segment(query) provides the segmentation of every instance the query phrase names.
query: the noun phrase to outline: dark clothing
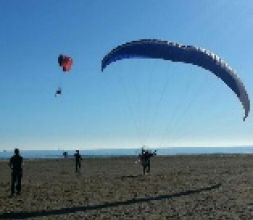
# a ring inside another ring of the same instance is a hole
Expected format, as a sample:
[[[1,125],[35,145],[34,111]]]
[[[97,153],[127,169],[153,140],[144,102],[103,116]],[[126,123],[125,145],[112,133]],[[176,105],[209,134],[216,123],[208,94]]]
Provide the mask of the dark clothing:
[[[19,155],[15,155],[11,157],[10,160],[9,164],[12,170],[11,177],[11,194],[14,194],[15,192],[15,185],[16,187],[16,192],[19,193],[21,192],[21,186],[22,172],[22,168],[23,158]]]
[[[81,167],[81,162],[82,158],[80,154],[79,153],[75,153],[74,155],[75,157],[76,171],[77,173]]]
[[[21,185],[22,173],[12,172],[11,177],[11,194],[13,195],[15,192],[15,184],[16,186],[16,190],[17,194],[20,194],[21,192]]]
[[[155,156],[156,155],[156,151],[153,152],[153,153],[149,151],[142,150],[141,154],[139,156],[141,163],[141,164],[143,168],[143,173],[145,176],[146,171],[148,173],[150,173],[150,161],[151,157]]]
[[[62,93],[61,88],[58,88],[55,93],[55,98],[57,95],[61,95]]]
[[[16,172],[20,172],[22,171],[22,167],[23,159],[20,155],[15,155],[11,157],[10,160],[9,164],[12,170]]]

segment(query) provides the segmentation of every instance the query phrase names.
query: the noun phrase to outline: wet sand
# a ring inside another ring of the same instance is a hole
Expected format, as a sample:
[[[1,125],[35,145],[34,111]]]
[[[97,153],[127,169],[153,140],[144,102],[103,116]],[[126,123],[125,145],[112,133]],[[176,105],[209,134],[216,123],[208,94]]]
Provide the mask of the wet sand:
[[[7,161],[0,161],[0,219],[131,219],[200,219],[253,219],[253,156],[247,155],[218,155],[206,156],[176,156],[151,158],[151,175],[142,176],[141,168],[134,157],[90,159],[83,159],[81,174],[74,173],[74,159],[44,160],[26,160],[24,166],[23,186],[21,195],[10,198],[10,172]]]

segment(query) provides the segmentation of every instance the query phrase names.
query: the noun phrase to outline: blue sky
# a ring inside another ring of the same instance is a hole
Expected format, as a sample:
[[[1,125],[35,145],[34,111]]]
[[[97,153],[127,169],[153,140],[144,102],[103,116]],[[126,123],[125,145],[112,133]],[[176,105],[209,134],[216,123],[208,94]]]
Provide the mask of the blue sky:
[[[243,110],[236,96],[221,81],[207,71],[197,67],[180,63],[174,63],[157,60],[124,60],[111,65],[101,74],[100,67],[102,57],[117,45],[133,40],[154,38],[203,47],[216,53],[235,69],[245,85],[250,97],[253,95],[252,59],[253,55],[252,41],[253,33],[253,2],[249,0],[241,1],[221,0],[217,1],[205,0],[140,0],[116,1],[118,0],[42,1],[6,1],[0,1],[0,55],[1,59],[0,82],[0,149],[10,149],[17,147],[24,149],[84,149],[123,147],[137,147],[144,144],[153,147],[188,146],[228,146],[253,144],[253,121],[251,112],[246,122],[242,122]],[[63,74],[57,64],[57,57],[60,53],[68,54],[75,60],[71,74]],[[62,87],[63,95],[55,98],[54,93],[58,86]]]

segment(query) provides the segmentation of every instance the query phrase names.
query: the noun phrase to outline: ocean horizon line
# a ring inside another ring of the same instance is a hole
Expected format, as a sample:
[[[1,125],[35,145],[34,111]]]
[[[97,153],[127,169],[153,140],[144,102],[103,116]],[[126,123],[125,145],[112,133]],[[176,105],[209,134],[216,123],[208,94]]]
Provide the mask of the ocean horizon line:
[[[246,146],[236,147],[232,146],[230,147],[178,147],[156,148],[151,147],[147,149],[153,150],[157,150],[157,155],[160,156],[186,155],[196,155],[219,154],[253,154],[253,146]],[[103,148],[101,149],[83,149],[85,150],[80,149],[80,154],[86,157],[106,157],[129,156],[137,156],[140,152],[140,148]],[[53,158],[51,159],[60,158],[64,158],[63,153],[66,152],[68,157],[72,157],[76,151],[74,149],[68,150],[64,149],[50,150],[41,150],[37,149],[31,150],[21,150],[21,155],[26,159],[42,159]],[[0,150],[0,159],[6,159],[10,158],[13,154],[13,150]]]

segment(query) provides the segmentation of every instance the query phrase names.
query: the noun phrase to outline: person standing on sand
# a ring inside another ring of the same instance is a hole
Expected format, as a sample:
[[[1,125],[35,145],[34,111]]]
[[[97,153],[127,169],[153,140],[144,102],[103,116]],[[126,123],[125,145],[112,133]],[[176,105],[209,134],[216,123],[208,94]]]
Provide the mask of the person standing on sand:
[[[81,162],[82,158],[79,152],[79,150],[76,150],[76,153],[74,155],[75,158],[76,172],[79,172],[81,167]]]
[[[139,158],[143,169],[143,175],[144,175],[147,173],[145,172],[150,173],[150,161],[151,157],[155,156],[156,154],[156,149],[154,152],[148,151],[150,150],[146,150],[143,148],[142,147],[141,154],[139,154]]]
[[[21,182],[23,170],[23,159],[21,155],[20,154],[19,149],[16,148],[14,151],[14,155],[10,158],[9,165],[12,170],[11,177],[11,196],[13,196],[15,192],[15,187],[16,189],[16,193],[18,196],[21,192]]]

